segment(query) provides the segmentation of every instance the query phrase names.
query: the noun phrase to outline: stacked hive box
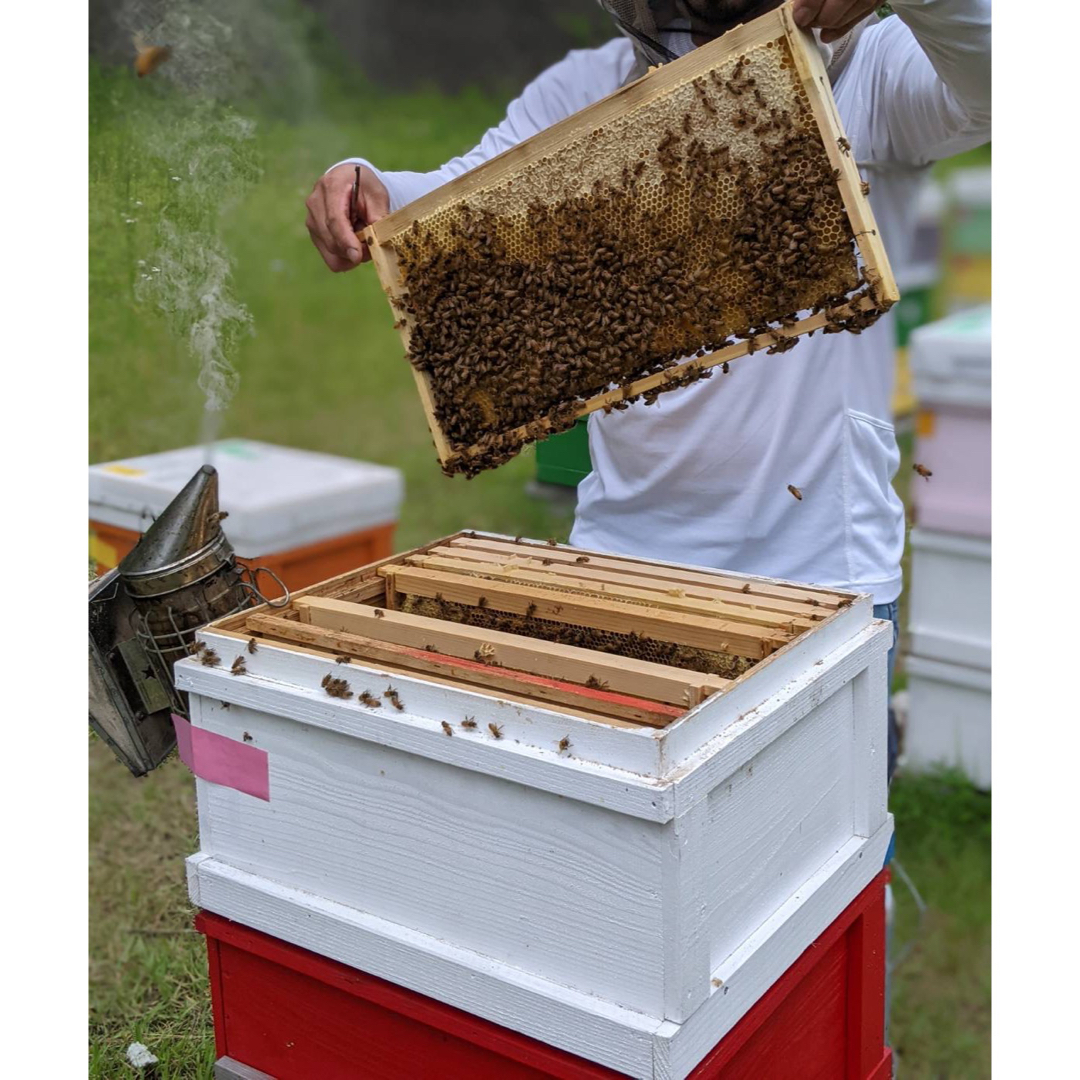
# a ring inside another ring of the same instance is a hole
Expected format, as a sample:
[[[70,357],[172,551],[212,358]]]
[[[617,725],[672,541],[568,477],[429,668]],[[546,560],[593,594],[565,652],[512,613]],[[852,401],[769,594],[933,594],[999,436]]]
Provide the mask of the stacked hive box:
[[[912,337],[912,360],[920,405],[916,427],[915,460],[933,473],[929,479],[912,478],[916,528],[912,530],[909,681],[909,715],[905,741],[905,759],[914,768],[942,762],[961,767],[981,788],[990,786],[991,558],[991,494],[990,307],[968,310],[917,331]]]
[[[870,597],[472,533],[450,537],[310,589],[284,609],[246,612],[207,627],[199,654],[176,665],[177,684],[190,694],[192,720],[180,743],[198,779],[200,852],[189,860],[190,895],[201,908],[633,1078],[686,1077],[880,872],[892,828],[885,806],[885,717],[887,624],[873,620]],[[849,961],[873,966],[880,953]]]
[[[90,556],[99,575],[112,568],[132,549],[155,516],[159,515],[201,465],[211,460],[220,475],[221,508],[229,517],[223,528],[243,564],[270,570],[290,589],[298,589],[389,554],[403,495],[403,478],[397,469],[319,453],[277,446],[245,439],[228,439],[209,446],[197,446],[90,466],[89,475]],[[275,596],[275,587],[264,576],[259,586]]]

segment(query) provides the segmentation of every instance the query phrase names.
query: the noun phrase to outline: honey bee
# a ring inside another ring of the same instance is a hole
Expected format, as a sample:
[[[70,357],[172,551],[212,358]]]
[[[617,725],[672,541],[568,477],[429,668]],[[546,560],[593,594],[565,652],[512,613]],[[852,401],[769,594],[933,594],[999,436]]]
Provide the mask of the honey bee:
[[[242,737],[244,742],[249,742],[253,741],[253,738],[249,732],[244,731]]]
[[[842,136],[838,138],[837,143],[842,152],[849,154],[851,149],[851,146],[849,142],[845,137]]]
[[[384,613],[383,609],[379,608],[374,608],[373,611],[374,617],[378,618],[380,619],[384,617]]]
[[[606,691],[610,689],[609,684],[605,681],[598,678],[594,675],[590,675],[586,682],[586,686],[593,689],[602,690]]]
[[[918,463],[913,464],[913,470],[919,475],[928,481],[933,474],[931,470],[925,466]]]
[[[474,657],[478,662],[486,664],[494,664],[495,648],[489,643],[484,641],[474,653]]]
[[[257,646],[255,637],[250,637],[247,643],[247,649],[248,653],[253,654],[257,651]]]
[[[203,665],[213,667],[218,666],[220,662],[219,656],[216,651],[209,647],[205,647],[199,654],[200,661]]]
[[[869,182],[865,180],[861,182],[861,191],[864,196],[869,196],[871,188],[871,186]]]
[[[404,706],[400,699],[397,691],[392,687],[388,686],[387,690],[383,692],[383,697],[389,700],[394,707],[399,711],[404,711]]]
[[[498,725],[492,722],[488,724],[488,728],[492,735],[496,739],[501,739],[503,736],[503,729],[501,725]]]
[[[475,730],[478,724],[472,716],[467,716],[461,723],[461,727],[467,730]]]
[[[446,720],[441,721],[441,725],[444,732],[447,736],[453,736],[453,730],[451,726]]]
[[[747,594],[751,592],[751,587],[749,583],[745,583],[741,590],[742,593]]]
[[[560,753],[566,752],[572,745],[569,735],[565,735],[558,743],[558,748]]]
[[[136,50],[136,56],[134,66],[137,76],[142,78],[150,74],[170,58],[172,53],[171,47],[163,45],[150,45],[141,33],[136,33],[133,38],[133,44]]]
[[[537,609],[537,605],[534,603],[530,603],[527,608],[525,614],[526,618],[533,618]]]
[[[715,988],[719,988],[723,985],[722,981],[718,978],[711,978],[711,985]]]
[[[552,537],[549,537],[546,542],[548,545],[554,547],[559,545],[556,539]]]
[[[477,601],[477,607],[481,609],[488,607],[488,601],[486,596],[480,595]]]
[[[378,698],[377,698],[369,692],[365,690],[359,695],[358,700],[370,708],[381,708],[381,703]]]
[[[322,680],[320,685],[324,688],[328,686],[333,677],[328,671],[324,676]]]
[[[554,560],[543,558],[541,561],[541,565],[546,566],[553,565]]]
[[[335,659],[335,664],[346,664],[350,662],[350,657],[346,655],[341,655]]]
[[[230,669],[232,675],[236,676],[246,674],[246,666],[243,655],[241,654],[235,657]]]
[[[191,654],[195,655],[199,653],[207,647],[205,642],[201,641],[197,641],[192,645],[191,650]]]
[[[578,557],[574,560],[576,564],[584,564],[589,562],[589,558],[583,555]]]
[[[802,501],[803,497],[800,489],[793,485],[789,484],[788,486],[788,490],[797,500]]]
[[[328,677],[324,684],[324,689],[328,696],[347,700],[353,697],[352,691],[348,689],[349,685],[345,680],[338,678]]]

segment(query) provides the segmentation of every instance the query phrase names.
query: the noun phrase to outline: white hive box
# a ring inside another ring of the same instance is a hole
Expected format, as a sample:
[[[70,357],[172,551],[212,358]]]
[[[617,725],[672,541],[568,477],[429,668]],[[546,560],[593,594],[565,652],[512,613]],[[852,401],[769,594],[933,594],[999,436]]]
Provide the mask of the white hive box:
[[[958,767],[978,787],[985,790],[991,788],[991,674],[989,670],[910,655],[904,662],[908,677],[909,713],[905,730],[904,764],[907,769],[922,770],[938,765]]]
[[[980,537],[991,536],[991,308],[986,306],[960,313],[912,332],[910,344],[910,361],[919,408],[916,430],[915,460],[933,471],[930,482],[913,481],[912,494],[916,521],[924,528]]]
[[[200,827],[200,852],[188,859],[191,898],[201,907],[635,1077],[682,1079],[881,870],[893,827],[886,809],[886,657],[892,626],[873,619],[870,597],[470,533],[457,535],[309,589],[284,613],[240,614],[199,634],[217,654],[217,667],[189,659],[176,664],[177,684],[190,695]],[[604,574],[656,589],[649,606],[629,607],[635,649],[670,625],[700,627],[707,619],[682,612],[711,601],[725,613],[696,645],[724,652],[721,638],[764,653],[741,677],[723,677],[416,614],[406,603],[427,581],[442,612],[459,605],[481,621],[496,609],[523,623],[591,619],[596,612],[629,612]],[[649,688],[659,720],[636,722],[597,713]],[[476,559],[471,587],[444,568],[456,559]],[[584,695],[576,706],[550,675],[554,664]],[[520,677],[533,682],[512,695],[496,682]],[[562,591],[536,586],[538,562]],[[344,679],[350,698],[330,697],[331,679]],[[711,589],[726,590],[723,602],[694,599]],[[535,693],[563,693],[563,701],[529,699]],[[419,626],[416,649],[401,643]],[[236,656],[247,670],[230,674]],[[401,710],[382,693],[395,690]]]
[[[991,670],[991,540],[914,528],[910,534],[912,552],[909,626],[912,652],[920,657]]]
[[[198,469],[209,461],[220,473],[220,508],[229,514],[226,532],[237,554],[247,559],[272,554],[397,521],[403,494],[403,475],[393,468],[320,453],[241,439],[219,440],[210,447],[196,446],[89,466],[89,520],[137,534],[142,533]]]

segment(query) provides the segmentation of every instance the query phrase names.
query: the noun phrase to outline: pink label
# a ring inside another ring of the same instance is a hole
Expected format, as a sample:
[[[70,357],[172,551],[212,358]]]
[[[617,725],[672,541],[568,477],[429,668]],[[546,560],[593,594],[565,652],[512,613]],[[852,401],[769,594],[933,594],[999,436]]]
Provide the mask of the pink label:
[[[268,756],[266,751],[198,727],[176,714],[172,714],[180,758],[196,776],[209,782],[227,786],[269,802],[269,779]]]

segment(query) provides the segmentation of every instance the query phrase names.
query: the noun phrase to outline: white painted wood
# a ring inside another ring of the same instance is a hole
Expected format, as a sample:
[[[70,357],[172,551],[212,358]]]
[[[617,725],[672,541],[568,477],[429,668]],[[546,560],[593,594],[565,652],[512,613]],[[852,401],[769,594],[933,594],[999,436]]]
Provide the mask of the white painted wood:
[[[871,839],[854,838],[794,893],[791,899],[710,974],[724,985],[709,990],[707,999],[684,1024],[659,1020],[534,976],[457,946],[308,893],[280,885],[212,858],[193,856],[188,862],[192,899],[209,910],[429,996],[641,1080],[684,1080],[709,1049],[725,1035],[801,953],[880,871],[892,829],[891,817]]]
[[[605,729],[591,734],[600,739],[617,734],[654,745],[657,729],[641,729],[645,734],[607,727],[562,714],[516,705],[397,675],[372,678],[366,686],[355,680],[351,685],[379,694],[388,684],[397,687],[407,711],[399,712],[386,705],[377,710],[327,696],[318,684],[327,670],[340,677],[340,667],[332,662],[261,645],[254,657],[272,661],[277,680],[256,674],[234,677],[226,670],[241,643],[225,636],[200,633],[222,655],[222,666],[210,669],[187,659],[173,666],[178,687],[192,694],[255,708],[316,727],[448,762],[468,770],[504,777],[557,794],[610,807],[646,820],[663,821],[672,818],[671,794],[657,777],[593,763],[558,751],[558,741],[569,732],[576,753],[588,739],[575,724]],[[314,679],[316,690],[282,681],[310,661],[319,666],[304,679]],[[471,715],[479,725],[473,733],[460,728],[460,722]],[[497,723],[503,738],[493,739],[487,724]],[[440,725],[444,718],[456,733],[448,738]],[[541,723],[546,747],[535,746]]]
[[[797,723],[784,739],[771,742],[726,781],[713,789],[706,801],[706,829],[710,838],[710,858],[705,887],[707,899],[704,914],[713,966],[730,953],[789,898],[794,888],[808,879],[852,838],[852,697],[849,683]]]
[[[710,997],[676,1033],[670,1034],[670,1074],[674,1080],[684,1080],[714,1045],[719,1042],[787,969],[842,912],[882,869],[893,827],[891,815],[872,838],[853,838],[792,895],[789,900],[713,970],[710,977]],[[666,1025],[657,1030],[661,1039],[667,1032]],[[712,987],[712,978],[720,981],[720,987]]]
[[[524,785],[336,733],[312,732],[285,718],[235,705],[214,717],[213,731],[240,740],[246,732],[254,746],[269,752],[271,801],[266,802],[225,786],[207,784],[199,795],[214,828],[202,851],[241,870],[354,907],[548,978],[601,995],[612,1002],[660,1017],[664,1011],[665,942],[662,882],[662,826],[624,814],[557,797]]]
[[[707,924],[704,915],[707,903],[707,864],[713,852],[704,831],[708,827],[706,805],[701,803],[674,821],[673,827],[664,829],[662,879],[664,907],[663,931],[665,956],[664,1017],[676,1021],[685,1020],[700,1006],[707,996],[710,950]]]
[[[855,786],[852,806],[854,834],[858,836],[868,837],[874,834],[885,820],[887,812],[887,773],[888,751],[887,714],[889,691],[887,653],[880,653],[852,680],[853,704],[853,778]],[[892,623],[884,623],[891,642]]]
[[[301,890],[292,889],[240,870],[216,859],[204,859],[194,867],[203,908],[469,1012],[645,1080],[652,1077],[652,1037],[660,1025],[656,1018],[618,1007],[594,995],[582,993],[447,942]]]

